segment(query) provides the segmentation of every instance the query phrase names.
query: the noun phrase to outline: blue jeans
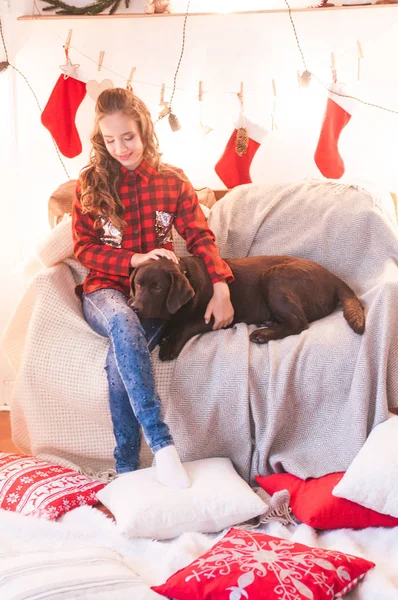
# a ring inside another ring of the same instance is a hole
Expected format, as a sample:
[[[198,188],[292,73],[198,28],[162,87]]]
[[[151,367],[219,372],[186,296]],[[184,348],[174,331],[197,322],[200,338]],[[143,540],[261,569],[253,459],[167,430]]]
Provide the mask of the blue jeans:
[[[115,463],[117,474],[138,469],[141,441],[140,424],[148,444],[154,453],[164,447],[174,443],[168,427],[162,418],[160,399],[156,391],[150,355],[150,351],[155,347],[159,340],[163,322],[157,319],[145,319],[141,322],[137,315],[127,304],[128,298],[120,291],[108,287],[88,294],[83,294],[83,312],[86,320],[95,332],[110,339],[110,346],[105,367],[108,379],[110,408],[116,445],[114,452]]]

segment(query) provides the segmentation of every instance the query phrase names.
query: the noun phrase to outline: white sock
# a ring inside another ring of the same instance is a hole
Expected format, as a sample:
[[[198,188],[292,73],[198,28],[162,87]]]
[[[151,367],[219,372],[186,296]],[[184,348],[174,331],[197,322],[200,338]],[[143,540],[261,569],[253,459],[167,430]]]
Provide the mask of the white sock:
[[[174,445],[168,445],[156,452],[156,465],[157,477],[160,483],[161,483],[167,487],[176,488],[187,488],[191,486],[191,482],[185,469],[182,464]]]

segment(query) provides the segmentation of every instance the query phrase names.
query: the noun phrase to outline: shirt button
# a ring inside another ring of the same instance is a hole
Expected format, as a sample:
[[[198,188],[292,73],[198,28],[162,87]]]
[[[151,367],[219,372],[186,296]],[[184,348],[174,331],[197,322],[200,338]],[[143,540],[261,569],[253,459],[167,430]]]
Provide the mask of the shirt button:
[[[132,202],[134,203],[136,200],[135,198],[132,198],[131,201]]]
[[[134,234],[138,234],[138,230],[136,228],[134,231]]]

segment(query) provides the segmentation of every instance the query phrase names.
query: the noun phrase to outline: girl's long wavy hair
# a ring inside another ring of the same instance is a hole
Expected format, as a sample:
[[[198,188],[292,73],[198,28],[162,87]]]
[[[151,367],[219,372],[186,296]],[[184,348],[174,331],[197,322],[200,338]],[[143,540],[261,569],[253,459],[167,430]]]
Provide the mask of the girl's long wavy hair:
[[[118,193],[120,174],[120,163],[108,153],[99,125],[101,119],[105,116],[120,112],[136,121],[144,149],[143,158],[156,169],[162,170],[161,155],[159,151],[159,145],[149,110],[143,102],[131,92],[122,88],[114,88],[103,91],[98,97],[95,108],[95,124],[93,133],[91,137],[92,147],[89,164],[83,168],[80,174],[80,200],[84,214],[90,212],[94,217],[94,227],[98,230],[102,225],[102,220],[110,221],[118,230],[123,231],[126,224],[124,220],[124,209]]]

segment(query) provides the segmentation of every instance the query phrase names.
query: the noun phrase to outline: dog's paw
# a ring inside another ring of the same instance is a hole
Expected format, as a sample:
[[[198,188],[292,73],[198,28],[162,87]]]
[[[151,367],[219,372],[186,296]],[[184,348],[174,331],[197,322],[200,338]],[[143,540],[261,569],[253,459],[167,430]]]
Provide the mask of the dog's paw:
[[[264,344],[269,342],[267,341],[270,341],[268,328],[264,327],[265,328],[258,329],[252,332],[249,337],[252,342],[259,344]]]
[[[166,339],[160,344],[159,355],[159,359],[162,361],[169,361],[173,360],[177,357],[179,353],[173,345],[169,343],[168,339]]]

